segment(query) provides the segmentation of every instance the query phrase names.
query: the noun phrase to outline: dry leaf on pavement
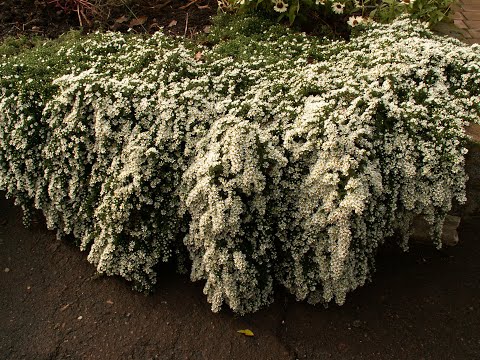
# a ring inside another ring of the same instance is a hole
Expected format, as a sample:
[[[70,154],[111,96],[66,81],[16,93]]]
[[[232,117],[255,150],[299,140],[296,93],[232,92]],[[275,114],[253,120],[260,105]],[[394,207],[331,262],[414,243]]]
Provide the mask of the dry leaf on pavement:
[[[243,329],[245,330],[238,330],[237,332],[246,335],[244,336],[248,336],[253,337],[254,335],[254,334],[251,330],[247,329]]]

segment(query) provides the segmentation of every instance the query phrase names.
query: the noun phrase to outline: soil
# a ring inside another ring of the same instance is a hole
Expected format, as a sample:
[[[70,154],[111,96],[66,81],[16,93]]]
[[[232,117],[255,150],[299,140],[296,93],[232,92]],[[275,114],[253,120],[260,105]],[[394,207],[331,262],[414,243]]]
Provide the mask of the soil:
[[[252,315],[240,317],[225,309],[218,314],[213,314],[202,292],[203,283],[190,283],[188,276],[182,276],[167,268],[161,271],[156,292],[148,296],[132,291],[129,284],[117,277],[99,277],[82,252],[70,242],[56,240],[55,234],[47,230],[43,221],[37,221],[28,229],[23,226],[21,210],[0,194],[0,358],[5,359],[210,359],[431,359],[480,359],[480,218],[463,219],[459,230],[460,240],[458,246],[438,251],[432,246],[414,245],[408,253],[389,250],[379,254],[377,268],[373,282],[350,294],[344,306],[316,307],[300,302],[279,290],[274,305]],[[153,32],[164,26],[167,32],[187,37],[204,30],[216,8],[215,0],[198,0],[190,4],[186,1],[138,0],[128,7],[121,5],[101,8],[102,14],[87,14],[81,31],[101,29],[142,32]],[[47,0],[0,0],[0,36],[39,35],[54,38],[71,29],[80,29],[78,16],[75,12],[68,14],[47,4]],[[248,338],[236,331],[249,328],[256,335]]]
[[[0,353],[4,359],[210,359],[426,359],[479,359],[480,352],[480,218],[471,218],[463,221],[459,229],[460,241],[457,246],[438,251],[432,246],[414,245],[407,254],[389,250],[380,254],[373,282],[350,294],[345,305],[326,308],[297,301],[278,290],[275,303],[260,312],[242,317],[236,316],[226,309],[217,314],[212,313],[202,291],[202,283],[191,283],[187,275],[182,276],[169,269],[162,270],[155,293],[147,296],[133,291],[124,280],[114,277],[97,277],[93,266],[87,262],[86,255],[70,242],[57,240],[55,234],[47,230],[43,222],[36,222],[28,229],[23,226],[21,210],[0,194]],[[249,328],[256,336],[248,338],[236,331]]]
[[[85,7],[80,16],[73,8],[63,10],[54,4],[55,0],[0,0],[0,39],[9,36],[17,36],[21,35],[32,36],[36,35],[54,38],[69,30],[80,30],[84,32],[91,32],[97,30],[132,31],[142,33],[152,33],[162,29],[167,33],[189,37],[197,33],[205,30],[205,26],[210,25],[211,16],[217,12],[217,2],[213,0],[137,0],[133,1],[125,0],[90,0],[91,4],[96,4],[94,12]],[[66,0],[57,0],[60,4],[64,4]]]

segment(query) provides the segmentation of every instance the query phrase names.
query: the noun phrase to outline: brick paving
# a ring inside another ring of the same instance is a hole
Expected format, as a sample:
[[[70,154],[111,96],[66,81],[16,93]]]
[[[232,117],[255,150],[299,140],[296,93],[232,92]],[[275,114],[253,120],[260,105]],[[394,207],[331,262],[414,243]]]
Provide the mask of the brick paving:
[[[480,45],[480,0],[458,0],[456,4],[452,8],[454,11],[452,17],[454,24],[459,30],[461,36],[455,36],[461,39],[470,44],[476,43]]]
[[[440,32],[454,36],[467,43],[472,44],[476,43],[480,45],[480,0],[457,0],[457,4],[452,7],[453,11],[452,17],[454,26],[457,30],[450,28],[439,29]],[[466,133],[476,142],[480,144],[480,125],[476,124],[472,124],[466,128]]]

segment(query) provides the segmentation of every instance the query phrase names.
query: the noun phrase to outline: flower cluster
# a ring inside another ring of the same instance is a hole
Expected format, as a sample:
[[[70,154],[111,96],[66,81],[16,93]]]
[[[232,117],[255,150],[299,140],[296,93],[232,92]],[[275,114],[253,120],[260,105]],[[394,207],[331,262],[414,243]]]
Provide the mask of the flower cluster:
[[[443,219],[455,200],[465,201],[464,126],[480,118],[480,48],[434,35],[423,26],[403,19],[389,25],[371,24],[368,31],[353,34],[349,42],[318,39],[266,24],[255,18],[245,18],[230,27],[212,28],[210,49],[156,34],[149,39],[121,34],[97,34],[80,42],[75,38],[48,44],[19,54],[0,57],[0,188],[23,205],[43,210],[49,227],[57,229],[59,234],[73,234],[99,272],[123,276],[144,290],[156,283],[158,262],[174,261],[190,269],[192,280],[206,281],[204,291],[216,312],[224,303],[238,313],[254,312],[272,301],[274,288],[280,284],[300,300],[344,303],[346,294],[371,279],[377,248],[393,233],[402,234],[402,246],[407,244],[412,218],[421,214],[434,225],[433,237],[439,238]]]

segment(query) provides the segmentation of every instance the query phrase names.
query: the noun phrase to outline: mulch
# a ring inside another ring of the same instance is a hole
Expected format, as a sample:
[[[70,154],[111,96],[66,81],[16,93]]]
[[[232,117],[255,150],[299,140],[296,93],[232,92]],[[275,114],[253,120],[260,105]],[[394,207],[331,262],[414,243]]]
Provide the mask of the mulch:
[[[70,30],[79,30],[86,33],[98,30],[106,30],[141,33],[151,33],[161,30],[171,34],[189,37],[204,30],[206,26],[210,25],[212,15],[217,13],[217,4],[215,0],[138,0],[133,2],[125,0],[111,1],[91,1],[91,3],[104,3],[96,6],[92,12],[90,8],[85,7],[78,12],[76,8],[61,9],[53,0],[0,0],[0,39],[10,36],[43,36],[49,38],[55,38]],[[116,3],[116,5],[108,5],[108,3]]]

